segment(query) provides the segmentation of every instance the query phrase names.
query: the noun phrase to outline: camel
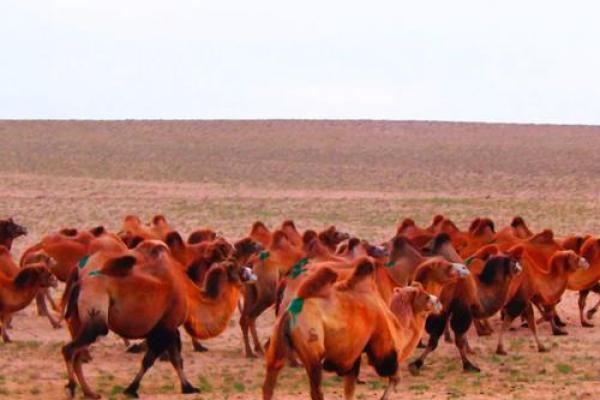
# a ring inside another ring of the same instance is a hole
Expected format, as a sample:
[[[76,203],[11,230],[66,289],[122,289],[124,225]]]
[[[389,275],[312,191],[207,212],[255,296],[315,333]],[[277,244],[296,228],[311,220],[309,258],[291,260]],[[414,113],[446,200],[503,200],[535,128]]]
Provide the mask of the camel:
[[[427,346],[421,356],[410,364],[410,370],[412,374],[417,374],[423,365],[425,358],[436,349],[439,339],[447,325],[448,320],[455,334],[455,343],[461,357],[464,370],[468,372],[479,371],[481,370],[467,358],[467,342],[465,336],[473,320],[491,317],[505,305],[510,283],[514,277],[521,273],[522,268],[517,260],[521,257],[522,247],[517,246],[505,255],[498,252],[497,248],[493,249],[488,246],[473,255],[470,264],[479,263],[483,265],[473,269],[482,271],[478,273],[472,273],[452,284],[445,285],[440,294],[440,299],[443,305],[443,311],[436,315],[430,316],[427,322],[427,330],[430,336]]]
[[[24,236],[28,233],[26,228],[14,222],[13,217],[4,220],[0,220],[0,246],[4,246],[6,248],[10,251],[12,248],[12,244],[14,240],[22,236]]]
[[[398,363],[405,360],[412,352],[421,333],[426,315],[439,307],[439,302],[435,297],[425,292],[420,285],[395,290],[389,307],[377,294],[374,282],[374,264],[369,258],[361,257],[355,263],[352,273],[345,280],[339,280],[335,271],[327,267],[318,268],[300,287],[294,299],[277,320],[266,356],[267,372],[263,387],[263,399],[272,399],[278,375],[285,364],[286,357],[291,351],[295,351],[305,368],[310,380],[312,399],[324,399],[320,386],[322,369],[331,370],[344,377],[344,398],[354,399],[354,391],[360,367],[362,353],[366,352],[370,363],[380,376],[389,377],[390,383],[383,396],[384,400],[398,380],[397,375]]]
[[[304,265],[307,260],[302,250],[291,244],[286,234],[282,230],[277,230],[272,235],[271,242],[265,250],[250,258],[249,262],[253,265],[253,270],[257,277],[257,282],[245,286],[244,299],[239,323],[243,334],[246,357],[251,358],[256,357],[250,346],[249,337],[249,331],[252,336],[254,344],[254,352],[263,353],[256,329],[255,321],[264,311],[276,302],[278,285],[281,278],[286,275],[291,268],[298,263]]]
[[[322,369],[331,370],[345,377],[344,392],[347,399],[352,398],[356,379],[359,371],[361,354],[366,351],[372,364],[380,376],[395,376],[397,369],[397,353],[392,333],[392,322],[393,315],[376,291],[373,278],[374,264],[367,258],[361,258],[356,261],[352,275],[346,280],[337,282],[337,273],[326,266],[314,273],[298,290],[296,296],[285,312],[281,313],[275,325],[266,356],[267,371],[263,387],[263,399],[267,400],[272,398],[278,375],[285,364],[289,352],[295,351],[305,368],[310,381],[312,400],[322,400],[321,381]]]
[[[79,274],[69,296],[66,317],[72,327],[73,339],[62,348],[68,375],[68,388],[70,396],[74,396],[76,381],[81,385],[84,395],[90,398],[100,398],[88,384],[83,373],[81,356],[84,350],[100,336],[106,335],[110,330],[127,339],[145,338],[148,348],[139,371],[125,391],[130,396],[137,397],[141,380],[158,356],[167,351],[171,362],[179,377],[182,393],[195,393],[199,390],[192,386],[184,373],[180,338],[178,328],[183,325],[188,333],[198,338],[207,333],[215,335],[225,329],[239,298],[243,279],[249,279],[252,273],[246,268],[241,268],[232,262],[225,262],[214,266],[208,273],[203,288],[199,287],[187,277],[183,269],[172,256],[167,246],[161,241],[145,240],[133,249],[97,265],[91,258],[86,270]]]
[[[31,303],[40,290],[56,286],[56,280],[46,265],[42,263],[37,263],[33,264],[28,264],[18,271],[16,275],[10,278],[0,273],[0,309],[1,333],[3,341],[7,343],[11,341],[7,331],[7,326],[10,320],[12,314],[24,308]]]
[[[135,215],[127,215],[124,219],[118,235],[129,248],[134,248],[141,240],[164,240],[167,234],[172,230],[164,216],[158,215],[153,218],[149,226],[145,226],[141,221],[139,217]]]
[[[569,275],[581,269],[586,269],[590,266],[585,259],[580,257],[571,250],[559,250],[553,253],[549,260],[546,268],[538,266],[527,258],[528,247],[524,247],[523,258],[523,276],[514,280],[518,284],[509,289],[508,300],[503,308],[503,313],[501,329],[499,335],[496,353],[502,355],[507,354],[503,344],[503,334],[517,316],[524,314],[527,320],[528,325],[533,334],[539,352],[545,352],[546,348],[541,343],[537,335],[536,322],[533,314],[532,301],[537,299],[540,304],[544,306],[544,311],[551,316],[555,306],[560,300],[562,295],[566,289]],[[529,242],[534,238],[539,238],[536,234]]]

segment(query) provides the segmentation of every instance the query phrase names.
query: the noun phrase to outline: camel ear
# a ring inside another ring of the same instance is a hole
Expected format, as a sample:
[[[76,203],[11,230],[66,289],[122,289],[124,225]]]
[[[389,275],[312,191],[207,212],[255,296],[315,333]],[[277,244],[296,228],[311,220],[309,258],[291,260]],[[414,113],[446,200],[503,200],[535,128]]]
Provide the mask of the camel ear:
[[[101,273],[104,275],[119,277],[127,276],[131,271],[137,260],[134,256],[130,255],[126,255],[120,257],[114,258],[107,261],[101,269]]]
[[[544,229],[543,231],[539,233],[534,235],[533,237],[529,239],[529,242],[533,244],[549,244],[553,243],[554,240],[553,231],[549,229]]]

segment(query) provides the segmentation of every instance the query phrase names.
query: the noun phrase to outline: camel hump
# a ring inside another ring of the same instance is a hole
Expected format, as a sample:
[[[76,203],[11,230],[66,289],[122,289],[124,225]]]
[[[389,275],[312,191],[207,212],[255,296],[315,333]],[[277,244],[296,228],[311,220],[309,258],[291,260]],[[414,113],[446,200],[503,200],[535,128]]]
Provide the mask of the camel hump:
[[[318,235],[315,230],[309,229],[303,233],[302,237],[302,241],[304,245],[308,245],[315,240],[321,235]]]
[[[367,279],[371,278],[375,268],[374,264],[371,259],[366,257],[363,257],[358,259],[355,265],[352,275],[348,279],[344,281],[339,283],[338,288],[340,290],[350,290],[356,287],[360,283]]]
[[[449,234],[444,232],[442,232],[435,236],[433,240],[432,247],[432,249],[434,252],[441,248],[444,244],[451,243],[451,238]]]
[[[324,290],[332,285],[337,279],[338,275],[334,270],[328,267],[323,267],[316,270],[313,274],[309,275],[299,288],[296,297],[301,298],[317,297],[323,294]]]
[[[78,232],[78,230],[74,228],[64,228],[59,231],[60,235],[61,234],[68,237],[73,237],[77,236]]]
[[[269,229],[266,226],[262,221],[257,221],[255,222],[254,222],[251,229],[251,233],[255,233],[259,231],[267,231],[268,233]]]
[[[401,223],[397,230],[397,233],[402,233],[408,228],[416,226],[415,222],[413,219],[409,218],[405,218]]]
[[[532,237],[529,240],[530,243],[535,244],[550,244],[554,242],[554,235],[552,230],[550,229],[544,229],[543,231],[536,234]]]
[[[511,222],[510,226],[514,228],[521,227],[527,227],[527,226],[524,220],[521,216],[515,216]]]
[[[438,214],[434,216],[432,220],[432,226],[435,226],[442,222],[445,218],[443,215],[439,214]]]
[[[160,214],[153,216],[152,223],[154,225],[158,225],[167,222],[165,216]]]
[[[169,248],[180,248],[184,247],[184,243],[183,239],[180,234],[176,231],[172,231],[167,234],[165,238],[165,242]]]
[[[107,232],[105,228],[105,227],[100,225],[89,230],[91,231],[89,231],[94,237],[98,237],[106,233]]]
[[[284,228],[288,228],[293,230],[295,231],[297,230],[295,224],[293,220],[286,220],[282,222],[282,229]]]
[[[126,255],[120,257],[114,258],[107,261],[102,268],[100,272],[104,275],[116,277],[123,277],[129,275],[133,268],[137,260],[134,256],[130,255]]]
[[[446,219],[441,222],[440,229],[443,232],[452,232],[454,233],[459,231],[458,227],[454,224],[454,222],[448,219]]]

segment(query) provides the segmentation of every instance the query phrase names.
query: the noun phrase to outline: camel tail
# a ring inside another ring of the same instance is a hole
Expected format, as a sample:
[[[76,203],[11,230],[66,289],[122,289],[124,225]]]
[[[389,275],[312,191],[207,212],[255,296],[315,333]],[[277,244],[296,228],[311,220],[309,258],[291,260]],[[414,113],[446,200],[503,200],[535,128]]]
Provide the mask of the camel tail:
[[[72,315],[77,303],[77,298],[79,294],[79,268],[73,268],[66,282],[65,289],[61,298],[59,305],[61,312],[64,312],[64,317],[68,318]]]
[[[290,333],[290,325],[291,317],[287,311],[281,314],[276,323],[266,352],[266,362],[268,368],[280,369],[284,366],[288,356],[292,349],[292,345]]]

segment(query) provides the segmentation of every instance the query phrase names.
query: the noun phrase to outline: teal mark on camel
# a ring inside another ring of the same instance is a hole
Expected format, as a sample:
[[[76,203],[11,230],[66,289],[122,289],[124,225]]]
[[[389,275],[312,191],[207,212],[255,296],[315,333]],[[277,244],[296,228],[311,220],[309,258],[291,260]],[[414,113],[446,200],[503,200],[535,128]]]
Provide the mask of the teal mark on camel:
[[[86,255],[80,260],[78,264],[79,268],[84,268],[87,263],[89,260],[90,256],[88,255]]]

